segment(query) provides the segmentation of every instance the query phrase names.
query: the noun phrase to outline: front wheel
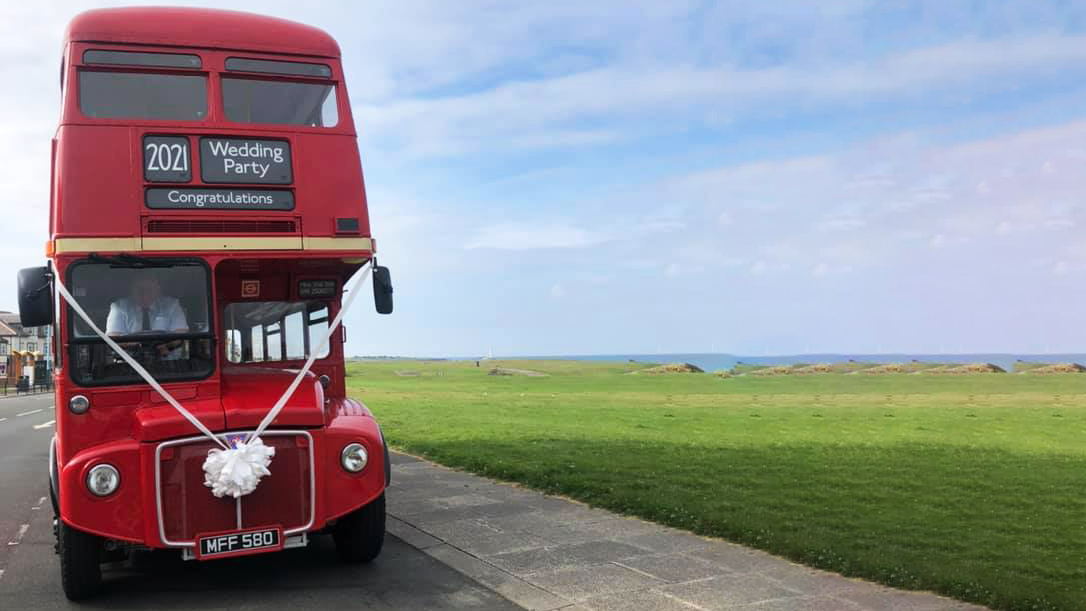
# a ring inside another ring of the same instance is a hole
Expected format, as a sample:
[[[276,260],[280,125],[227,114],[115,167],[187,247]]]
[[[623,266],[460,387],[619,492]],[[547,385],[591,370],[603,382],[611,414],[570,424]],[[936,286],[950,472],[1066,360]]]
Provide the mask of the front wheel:
[[[341,518],[333,530],[333,537],[339,557],[345,562],[358,563],[370,562],[379,555],[383,545],[386,517],[385,497],[383,493],[367,505]]]
[[[67,598],[74,601],[84,599],[96,593],[101,586],[101,571],[100,567],[102,544],[100,537],[75,529],[58,519],[58,533],[62,588]]]

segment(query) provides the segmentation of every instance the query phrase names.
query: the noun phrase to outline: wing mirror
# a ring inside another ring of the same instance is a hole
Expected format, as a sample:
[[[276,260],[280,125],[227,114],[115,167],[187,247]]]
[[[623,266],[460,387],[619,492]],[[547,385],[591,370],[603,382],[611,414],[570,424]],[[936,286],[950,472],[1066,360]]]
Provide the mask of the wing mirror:
[[[52,275],[48,266],[21,269],[18,273],[17,284],[17,297],[21,324],[25,327],[34,327],[52,324],[54,319],[53,312],[53,296],[51,280]]]
[[[380,314],[390,314],[393,310],[393,290],[388,267],[376,266],[373,272],[373,286],[376,311]]]

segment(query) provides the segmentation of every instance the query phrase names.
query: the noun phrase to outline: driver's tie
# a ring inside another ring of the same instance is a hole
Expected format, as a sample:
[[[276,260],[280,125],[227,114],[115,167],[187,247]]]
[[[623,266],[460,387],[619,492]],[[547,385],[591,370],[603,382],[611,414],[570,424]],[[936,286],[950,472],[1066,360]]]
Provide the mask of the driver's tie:
[[[151,331],[150,308],[144,307],[142,310],[142,331]]]

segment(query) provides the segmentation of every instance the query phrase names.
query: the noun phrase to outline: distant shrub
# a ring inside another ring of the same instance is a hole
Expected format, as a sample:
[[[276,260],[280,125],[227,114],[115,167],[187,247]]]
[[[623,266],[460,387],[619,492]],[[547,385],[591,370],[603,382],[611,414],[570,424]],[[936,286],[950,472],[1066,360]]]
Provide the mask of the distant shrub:
[[[771,376],[788,375],[794,371],[791,366],[769,366],[748,372],[748,375],[763,376]]]
[[[922,370],[923,373],[930,374],[949,374],[953,375],[958,374],[989,373],[1006,373],[1006,370],[996,365],[989,363],[972,363],[974,364],[954,365],[945,365],[933,367]]]
[[[488,372],[488,375],[503,376],[517,376],[540,377],[548,375],[541,372],[531,370],[501,367],[495,367]]]
[[[704,370],[694,365],[687,363],[679,364],[666,364],[639,370],[637,373],[658,374],[685,373],[704,373]]]
[[[1053,364],[1041,365],[1037,367],[1032,367],[1027,369],[1022,373],[1035,374],[1057,374],[1080,373],[1086,373],[1086,366],[1076,363],[1061,363]]]

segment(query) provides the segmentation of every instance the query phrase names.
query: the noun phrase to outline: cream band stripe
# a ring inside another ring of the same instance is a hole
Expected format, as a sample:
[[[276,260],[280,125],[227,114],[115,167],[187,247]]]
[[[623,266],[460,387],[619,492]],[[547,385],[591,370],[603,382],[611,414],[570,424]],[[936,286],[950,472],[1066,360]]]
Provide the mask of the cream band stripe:
[[[55,240],[55,253],[90,252],[176,251],[193,250],[239,250],[372,251],[374,242],[371,238],[353,237],[346,238],[328,237],[305,237],[299,236],[281,237],[231,236],[207,237],[156,237],[92,238],[59,238]]]

